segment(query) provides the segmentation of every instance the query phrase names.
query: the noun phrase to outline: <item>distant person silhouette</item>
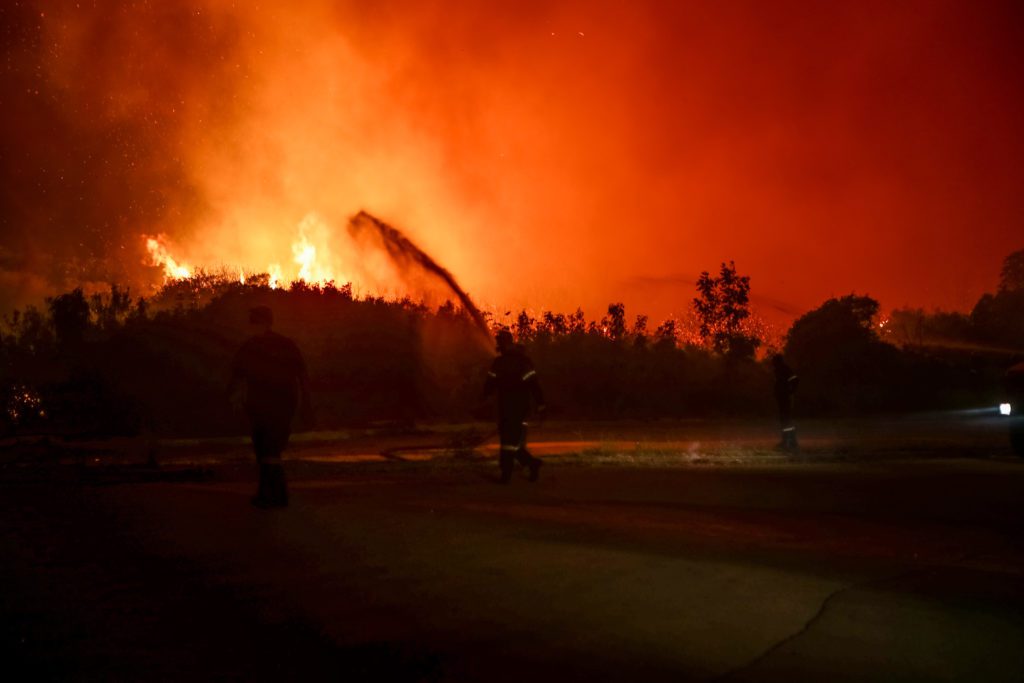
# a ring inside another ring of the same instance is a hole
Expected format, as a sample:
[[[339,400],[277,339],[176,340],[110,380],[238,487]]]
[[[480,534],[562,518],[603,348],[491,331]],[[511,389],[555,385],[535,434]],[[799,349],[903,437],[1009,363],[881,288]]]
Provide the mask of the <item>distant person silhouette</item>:
[[[536,405],[538,413],[542,414],[545,409],[544,399],[533,365],[522,346],[515,344],[510,332],[503,330],[496,335],[498,356],[493,362],[487,377],[484,389],[485,398],[496,392],[498,399],[498,427],[500,438],[500,456],[499,460],[502,484],[510,481],[516,459],[529,469],[529,481],[537,481],[542,461],[530,454],[526,447],[527,425],[526,420],[529,414],[532,400]]]
[[[793,452],[798,452],[798,446],[795,426],[792,417],[792,406],[793,398],[799,383],[799,378],[786,363],[781,354],[776,354],[771,358],[775,374],[774,389],[775,398],[777,403],[781,430],[781,441],[777,448]]]
[[[272,310],[264,305],[250,309],[249,321],[258,331],[241,346],[233,361],[229,393],[233,396],[241,384],[245,387],[244,408],[250,420],[253,449],[259,465],[259,480],[258,491],[252,499],[253,505],[263,508],[284,507],[288,505],[288,496],[281,456],[288,443],[293,418],[300,400],[304,412],[309,410],[309,396],[306,369],[302,355],[293,341],[271,330],[273,319]]]

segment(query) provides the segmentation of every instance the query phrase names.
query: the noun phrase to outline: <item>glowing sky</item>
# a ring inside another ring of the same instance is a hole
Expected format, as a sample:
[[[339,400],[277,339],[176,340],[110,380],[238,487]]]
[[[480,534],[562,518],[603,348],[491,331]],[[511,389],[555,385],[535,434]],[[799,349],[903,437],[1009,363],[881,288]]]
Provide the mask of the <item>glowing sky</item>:
[[[1002,257],[1024,246],[1023,13],[1013,2],[529,2],[271,2],[211,0],[133,2],[9,0],[0,7],[0,170],[0,303],[5,307],[78,282],[158,283],[160,273],[144,266],[144,235],[161,234],[190,263],[265,265],[289,259],[297,227],[312,212],[340,231],[346,217],[364,208],[403,228],[486,305],[596,310],[611,300],[659,317],[687,307],[697,273],[731,259],[751,278],[756,305],[793,315],[849,291],[871,294],[887,308],[906,305],[965,309],[996,282]],[[352,254],[338,253],[338,271],[351,268]]]

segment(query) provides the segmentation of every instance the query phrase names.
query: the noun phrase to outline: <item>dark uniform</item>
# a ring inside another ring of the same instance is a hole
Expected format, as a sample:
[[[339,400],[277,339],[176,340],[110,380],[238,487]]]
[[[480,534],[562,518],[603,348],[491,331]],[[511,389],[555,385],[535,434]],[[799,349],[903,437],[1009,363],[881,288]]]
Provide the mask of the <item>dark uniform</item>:
[[[772,359],[775,374],[774,393],[778,408],[782,438],[779,447],[786,450],[797,451],[798,447],[795,428],[792,417],[792,403],[799,381],[798,377],[785,362],[782,356],[777,354]]]
[[[512,343],[511,335],[506,332],[498,335],[499,356],[495,359],[488,374],[484,390],[485,398],[495,392],[498,396],[498,427],[500,438],[500,458],[501,480],[504,484],[510,480],[515,460],[529,468],[531,481],[537,481],[541,461],[530,454],[526,447],[527,425],[526,420],[530,411],[531,400],[537,405],[538,411],[544,411],[544,399],[533,365],[522,347]]]
[[[289,339],[268,329],[246,341],[236,354],[232,369],[232,383],[246,382],[245,410],[251,422],[252,445],[259,465],[259,489],[252,503],[262,506],[282,507],[287,505],[288,497],[281,455],[288,443],[292,421],[298,405],[300,388],[304,389],[306,381],[305,363],[297,346]]]

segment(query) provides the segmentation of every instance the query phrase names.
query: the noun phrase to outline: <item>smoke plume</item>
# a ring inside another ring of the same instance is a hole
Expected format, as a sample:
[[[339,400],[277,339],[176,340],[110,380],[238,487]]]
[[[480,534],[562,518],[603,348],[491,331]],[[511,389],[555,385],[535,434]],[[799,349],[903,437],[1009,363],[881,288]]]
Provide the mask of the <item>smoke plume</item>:
[[[16,0],[0,4],[0,309],[83,283],[161,284],[163,271],[148,264],[144,236],[164,235],[168,252],[182,264],[261,271],[277,263],[286,278],[305,270],[344,279],[371,270],[357,288],[390,287],[387,264],[362,265],[343,243],[332,243],[343,225],[318,225],[308,216],[345,217],[362,208],[410,230],[409,238],[447,268],[483,307],[601,310],[611,300],[659,317],[687,307],[693,290],[670,279],[733,259],[752,280],[755,293],[801,311],[838,292],[864,290],[889,305],[966,306],[994,284],[1002,257],[1020,247],[1019,192],[1024,180],[1022,44],[1019,3],[951,3],[916,0],[898,3],[706,3],[600,0],[489,2],[470,0],[243,2],[235,0]],[[317,262],[293,263],[297,239],[307,257]]]

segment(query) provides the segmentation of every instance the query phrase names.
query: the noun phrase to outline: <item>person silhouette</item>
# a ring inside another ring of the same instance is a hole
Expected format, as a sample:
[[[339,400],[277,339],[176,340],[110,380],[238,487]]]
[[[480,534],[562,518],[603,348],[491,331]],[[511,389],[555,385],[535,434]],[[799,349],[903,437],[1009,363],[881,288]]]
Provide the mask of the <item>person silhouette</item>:
[[[531,455],[526,447],[526,419],[529,415],[532,399],[539,415],[545,412],[543,395],[532,363],[522,346],[515,344],[509,330],[500,330],[496,336],[498,354],[488,373],[484,388],[484,399],[496,392],[498,399],[498,428],[500,440],[500,462],[501,484],[510,482],[515,460],[529,468],[529,479],[532,483],[538,480],[541,460]]]
[[[775,372],[774,393],[778,409],[782,437],[778,449],[794,452],[799,451],[797,442],[796,429],[792,417],[792,407],[793,397],[799,383],[799,378],[789,367],[781,354],[775,354],[772,358],[772,364]]]
[[[262,508],[285,507],[288,503],[287,487],[281,457],[290,437],[291,424],[300,401],[304,412],[308,412],[310,403],[306,367],[301,353],[293,341],[273,331],[273,313],[269,307],[258,306],[250,310],[249,323],[258,330],[237,351],[232,364],[229,395],[236,396],[239,388],[244,385],[244,409],[250,421],[252,444],[259,467],[259,481],[257,493],[251,500],[253,505]]]

